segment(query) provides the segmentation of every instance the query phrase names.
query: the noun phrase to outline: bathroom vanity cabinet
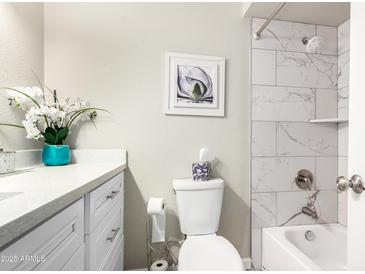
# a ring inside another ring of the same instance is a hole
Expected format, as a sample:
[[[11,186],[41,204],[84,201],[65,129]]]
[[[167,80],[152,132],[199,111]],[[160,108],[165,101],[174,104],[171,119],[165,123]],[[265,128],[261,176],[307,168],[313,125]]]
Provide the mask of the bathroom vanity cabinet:
[[[33,230],[20,238],[0,252],[0,270],[123,270],[123,221],[124,173],[121,172],[103,184],[37,227]]]
[[[121,172],[106,183],[95,190],[89,193],[85,197],[85,248],[85,264],[86,270],[122,270],[123,262],[123,256],[121,256],[124,244],[123,227],[123,211],[124,189],[123,185],[124,176]]]
[[[64,266],[67,266],[69,260],[75,255],[80,248],[83,253],[84,243],[84,199],[82,198],[55,216],[16,241],[4,250],[0,252],[0,270],[62,270]],[[78,268],[83,268],[81,262],[78,262]]]

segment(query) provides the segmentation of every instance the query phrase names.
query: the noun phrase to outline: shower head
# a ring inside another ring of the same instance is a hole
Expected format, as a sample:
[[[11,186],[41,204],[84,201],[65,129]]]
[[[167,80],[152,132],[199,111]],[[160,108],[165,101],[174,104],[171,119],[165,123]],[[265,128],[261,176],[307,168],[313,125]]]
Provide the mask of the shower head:
[[[323,42],[323,38],[320,36],[315,36],[310,39],[306,37],[303,38],[302,41],[303,44],[307,46],[306,47],[307,52],[312,53],[319,53],[322,47]]]

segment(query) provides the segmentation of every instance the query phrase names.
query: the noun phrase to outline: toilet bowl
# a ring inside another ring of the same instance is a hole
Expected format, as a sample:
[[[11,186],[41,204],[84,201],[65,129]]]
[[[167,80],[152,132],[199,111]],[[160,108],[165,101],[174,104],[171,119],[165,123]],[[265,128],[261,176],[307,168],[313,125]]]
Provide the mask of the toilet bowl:
[[[173,187],[176,193],[177,204],[181,231],[188,236],[182,245],[179,255],[179,259],[178,270],[189,271],[213,271],[217,270],[226,271],[231,270],[236,271],[240,271],[244,270],[242,262],[238,252],[228,240],[221,236],[215,235],[218,230],[223,197],[224,183],[223,179],[213,179],[208,181],[198,182],[188,179],[179,179],[173,181]]]
[[[218,236],[213,234],[214,235],[194,236],[189,236],[180,249],[178,269],[180,271],[243,271],[243,266],[242,261],[238,253],[231,243],[222,236]]]

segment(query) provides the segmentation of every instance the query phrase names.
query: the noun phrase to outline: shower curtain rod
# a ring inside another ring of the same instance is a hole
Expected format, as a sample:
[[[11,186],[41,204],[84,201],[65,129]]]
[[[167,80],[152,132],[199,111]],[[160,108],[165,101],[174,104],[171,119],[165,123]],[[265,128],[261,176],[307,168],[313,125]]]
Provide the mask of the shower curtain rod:
[[[266,19],[266,20],[259,30],[253,34],[253,36],[255,40],[259,40],[262,32],[267,26],[276,16],[286,4],[286,2],[281,2],[276,8],[270,16],[270,17]]]

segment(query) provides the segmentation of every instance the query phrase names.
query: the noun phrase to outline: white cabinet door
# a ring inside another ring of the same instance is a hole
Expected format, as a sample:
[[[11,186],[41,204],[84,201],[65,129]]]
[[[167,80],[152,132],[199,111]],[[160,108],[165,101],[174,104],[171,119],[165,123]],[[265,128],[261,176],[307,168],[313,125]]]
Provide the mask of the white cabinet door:
[[[0,262],[0,270],[61,270],[63,267],[84,242],[84,199],[82,198],[59,213],[15,242],[4,250],[0,252],[0,258],[13,258],[12,262],[4,261]]]
[[[365,75],[364,71],[365,59],[365,38],[364,34],[365,20],[365,3],[351,2],[350,41],[350,78],[349,111],[349,175],[358,174],[365,180],[365,165],[364,161],[365,151],[365,124],[364,120],[365,114]],[[365,251],[365,239],[364,235],[365,227],[365,191],[361,194],[356,194],[350,189],[348,192],[348,232],[347,265],[350,270],[365,270],[365,261],[364,257]]]

